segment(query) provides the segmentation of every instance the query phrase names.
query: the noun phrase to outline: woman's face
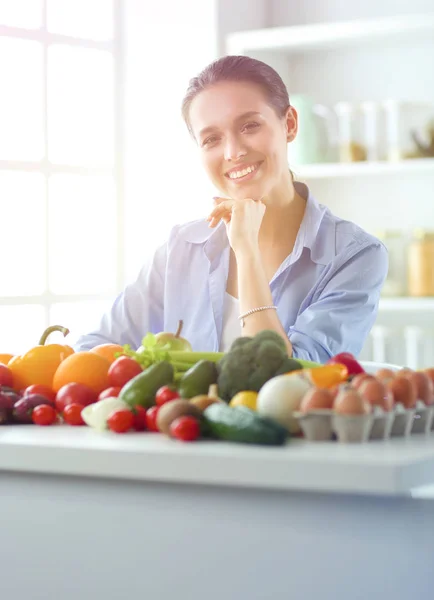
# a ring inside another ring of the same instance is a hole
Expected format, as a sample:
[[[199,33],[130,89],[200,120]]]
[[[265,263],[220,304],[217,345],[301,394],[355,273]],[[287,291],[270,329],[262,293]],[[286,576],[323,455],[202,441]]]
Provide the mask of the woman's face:
[[[210,179],[223,196],[236,199],[251,198],[255,200],[270,198],[291,180],[287,158],[287,143],[295,137],[297,129],[297,114],[293,108],[289,108],[286,118],[279,118],[274,109],[269,105],[261,88],[254,84],[242,82],[221,82],[206,89],[197,95],[190,107],[190,119],[192,130],[198,144],[204,165]]]

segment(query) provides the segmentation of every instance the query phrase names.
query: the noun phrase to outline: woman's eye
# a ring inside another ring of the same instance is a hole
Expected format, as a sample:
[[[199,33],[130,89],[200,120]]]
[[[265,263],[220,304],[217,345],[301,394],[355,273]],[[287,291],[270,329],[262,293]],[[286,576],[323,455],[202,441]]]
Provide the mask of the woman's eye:
[[[202,146],[206,147],[207,146],[211,145],[218,141],[218,137],[214,135],[207,138],[203,141]]]
[[[254,122],[250,122],[248,123],[247,123],[243,126],[242,131],[250,131],[258,128],[259,127],[259,123]]]

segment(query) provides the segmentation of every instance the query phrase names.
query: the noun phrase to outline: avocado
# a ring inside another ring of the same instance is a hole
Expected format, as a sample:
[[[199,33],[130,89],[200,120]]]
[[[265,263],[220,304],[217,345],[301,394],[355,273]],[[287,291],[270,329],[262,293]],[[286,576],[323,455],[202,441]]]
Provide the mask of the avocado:
[[[174,368],[168,361],[162,361],[152,365],[142,372],[134,377],[122,387],[119,397],[132,407],[137,406],[141,406],[147,408],[155,404],[155,395],[159,388],[168,384],[173,383],[174,379]]]
[[[211,385],[216,383],[218,378],[218,372],[216,364],[214,362],[206,360],[200,360],[184,374],[179,383],[179,392],[182,398],[186,398],[188,399],[203,394],[207,394]]]

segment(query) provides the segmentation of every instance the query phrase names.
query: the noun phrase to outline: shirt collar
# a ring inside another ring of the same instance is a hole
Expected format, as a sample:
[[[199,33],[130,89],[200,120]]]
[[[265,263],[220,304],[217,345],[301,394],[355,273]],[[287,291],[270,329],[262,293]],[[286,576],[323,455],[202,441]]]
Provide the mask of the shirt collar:
[[[315,263],[326,264],[334,258],[335,254],[335,245],[330,243],[331,240],[335,241],[335,220],[331,218],[331,214],[328,208],[318,203],[310,191],[307,185],[300,182],[294,182],[295,189],[302,197],[306,198],[306,204],[305,213],[299,229],[293,251],[290,256],[290,262],[293,263],[297,261],[306,247],[310,251],[311,259]],[[332,233],[331,237],[329,237],[328,233]]]

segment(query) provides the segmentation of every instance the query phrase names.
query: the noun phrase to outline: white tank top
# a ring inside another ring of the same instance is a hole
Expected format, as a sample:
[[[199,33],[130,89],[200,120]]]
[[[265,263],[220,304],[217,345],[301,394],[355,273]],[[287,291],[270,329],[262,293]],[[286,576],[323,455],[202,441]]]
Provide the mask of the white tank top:
[[[219,350],[222,352],[226,352],[230,347],[233,341],[237,338],[241,336],[241,328],[239,318],[239,300],[235,298],[226,292],[225,295],[223,315],[223,324],[221,341]]]

